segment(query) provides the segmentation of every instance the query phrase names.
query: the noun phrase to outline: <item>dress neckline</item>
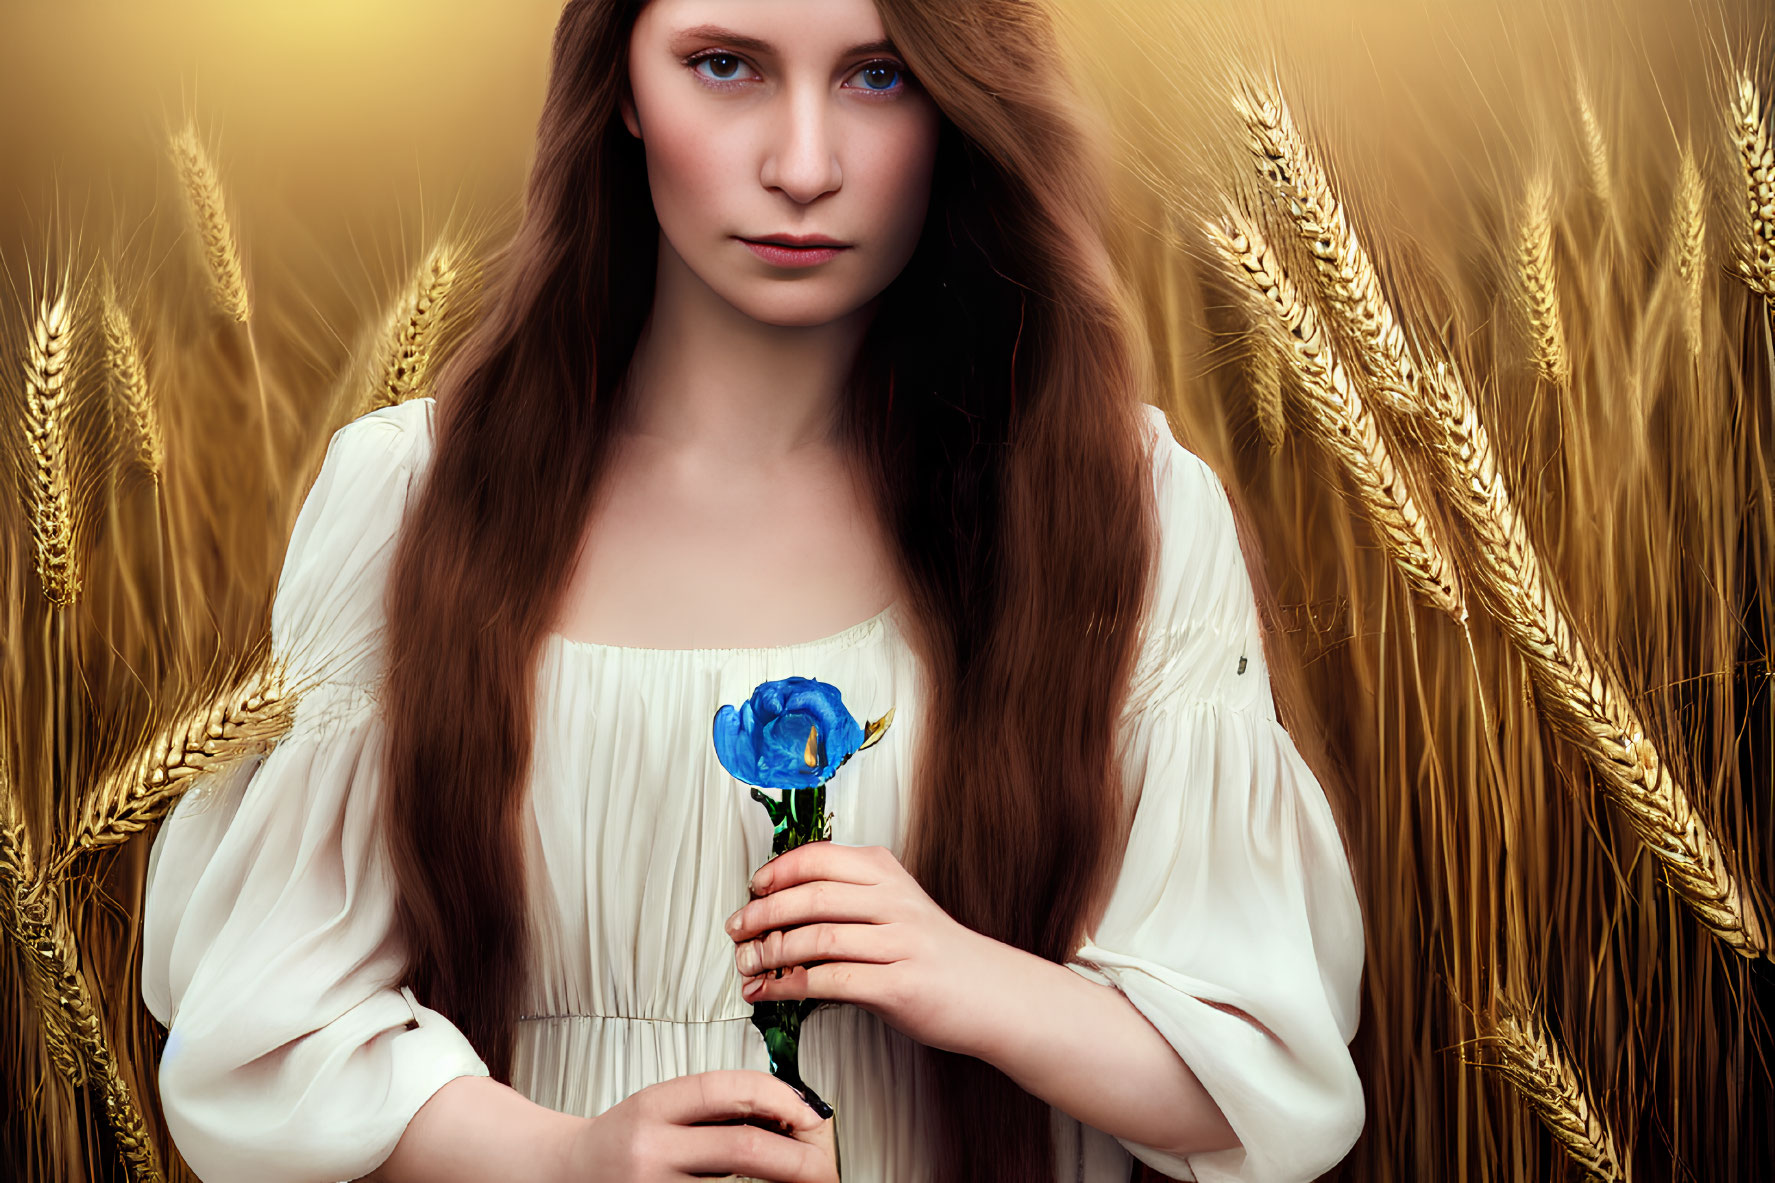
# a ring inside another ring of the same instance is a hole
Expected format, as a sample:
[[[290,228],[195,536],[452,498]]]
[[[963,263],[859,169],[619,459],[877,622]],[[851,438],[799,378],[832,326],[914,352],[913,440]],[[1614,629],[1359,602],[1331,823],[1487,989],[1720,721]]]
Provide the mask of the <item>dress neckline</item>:
[[[767,646],[719,647],[714,646],[679,648],[647,646],[621,645],[570,638],[557,631],[550,633],[550,639],[558,648],[589,654],[622,655],[651,655],[665,657],[763,655],[798,652],[854,643],[891,622],[902,602],[897,598],[873,616],[832,634],[810,640]]]

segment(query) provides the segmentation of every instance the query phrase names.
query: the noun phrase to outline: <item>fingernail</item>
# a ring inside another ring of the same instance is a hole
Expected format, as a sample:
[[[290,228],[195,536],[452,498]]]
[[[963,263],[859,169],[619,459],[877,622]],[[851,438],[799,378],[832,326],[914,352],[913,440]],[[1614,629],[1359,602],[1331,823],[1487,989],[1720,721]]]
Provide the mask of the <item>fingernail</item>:
[[[831,1118],[833,1111],[830,1105],[822,1099],[811,1096],[798,1088],[796,1091],[815,1113],[823,1120]]]

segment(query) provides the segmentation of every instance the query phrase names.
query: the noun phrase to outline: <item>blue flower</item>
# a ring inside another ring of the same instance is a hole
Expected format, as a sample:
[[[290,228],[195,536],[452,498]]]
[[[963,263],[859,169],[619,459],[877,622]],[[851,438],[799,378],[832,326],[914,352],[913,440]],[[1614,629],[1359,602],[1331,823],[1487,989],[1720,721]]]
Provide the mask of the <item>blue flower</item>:
[[[713,743],[722,765],[736,779],[756,787],[790,790],[821,786],[864,744],[865,732],[845,706],[838,688],[815,679],[794,676],[760,683],[742,706],[722,705],[713,719]]]

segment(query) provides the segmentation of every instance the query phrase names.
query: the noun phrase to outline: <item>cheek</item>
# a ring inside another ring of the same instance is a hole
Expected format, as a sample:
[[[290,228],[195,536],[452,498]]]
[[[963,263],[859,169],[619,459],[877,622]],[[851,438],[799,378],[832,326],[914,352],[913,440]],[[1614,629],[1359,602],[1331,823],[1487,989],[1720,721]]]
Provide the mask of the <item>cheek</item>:
[[[734,138],[715,135],[710,120],[672,119],[669,111],[647,123],[646,155],[648,176],[656,212],[664,229],[674,231],[716,230],[723,195],[732,192],[740,178],[735,170],[739,165]]]
[[[878,139],[875,148],[864,157],[856,175],[847,175],[847,186],[855,180],[861,201],[872,211],[871,221],[878,234],[909,250],[921,230],[929,200],[935,152],[935,129],[918,124],[892,130]]]

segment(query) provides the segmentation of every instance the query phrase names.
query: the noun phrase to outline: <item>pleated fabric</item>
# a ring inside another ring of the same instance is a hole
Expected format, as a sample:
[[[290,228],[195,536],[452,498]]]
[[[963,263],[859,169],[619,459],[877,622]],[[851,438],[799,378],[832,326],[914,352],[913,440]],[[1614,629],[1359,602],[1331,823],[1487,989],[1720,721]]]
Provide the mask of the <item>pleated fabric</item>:
[[[384,728],[377,706],[381,596],[402,514],[431,453],[436,406],[425,398],[369,413],[336,432],[292,534],[273,609],[272,643],[307,686],[292,728],[266,757],[197,781],[153,839],[144,912],[142,996],[170,1033],[158,1072],[162,1104],[178,1151],[204,1180],[318,1183],[361,1177],[389,1156],[414,1112],[446,1081],[488,1069],[449,1017],[423,1006],[400,979],[392,876],[373,828]],[[1347,1049],[1357,1021],[1364,929],[1350,873],[1326,797],[1273,713],[1254,603],[1223,487],[1149,406],[1161,554],[1120,744],[1133,829],[1109,908],[1068,968],[1127,997],[1192,1067],[1241,1138],[1239,1148],[1182,1156],[1108,1135],[1049,1107],[1058,1181],[1123,1183],[1137,1158],[1170,1177],[1226,1183],[1293,1183],[1314,1178],[1345,1156],[1364,1124],[1363,1090]],[[588,1117],[673,1076],[724,1068],[769,1069],[722,922],[746,901],[749,876],[771,853],[767,812],[718,763],[709,734],[716,709],[745,701],[760,682],[795,675],[831,682],[859,721],[896,711],[884,740],[846,764],[827,788],[834,842],[903,850],[913,759],[928,690],[895,606],[827,638],[776,647],[662,650],[548,638],[538,669],[536,733],[525,844],[533,962],[517,1025],[513,1087],[542,1105]],[[808,1018],[801,1047],[803,1076],[835,1107],[846,1183],[925,1182],[928,1085],[916,1044],[863,1008],[829,1003]]]

